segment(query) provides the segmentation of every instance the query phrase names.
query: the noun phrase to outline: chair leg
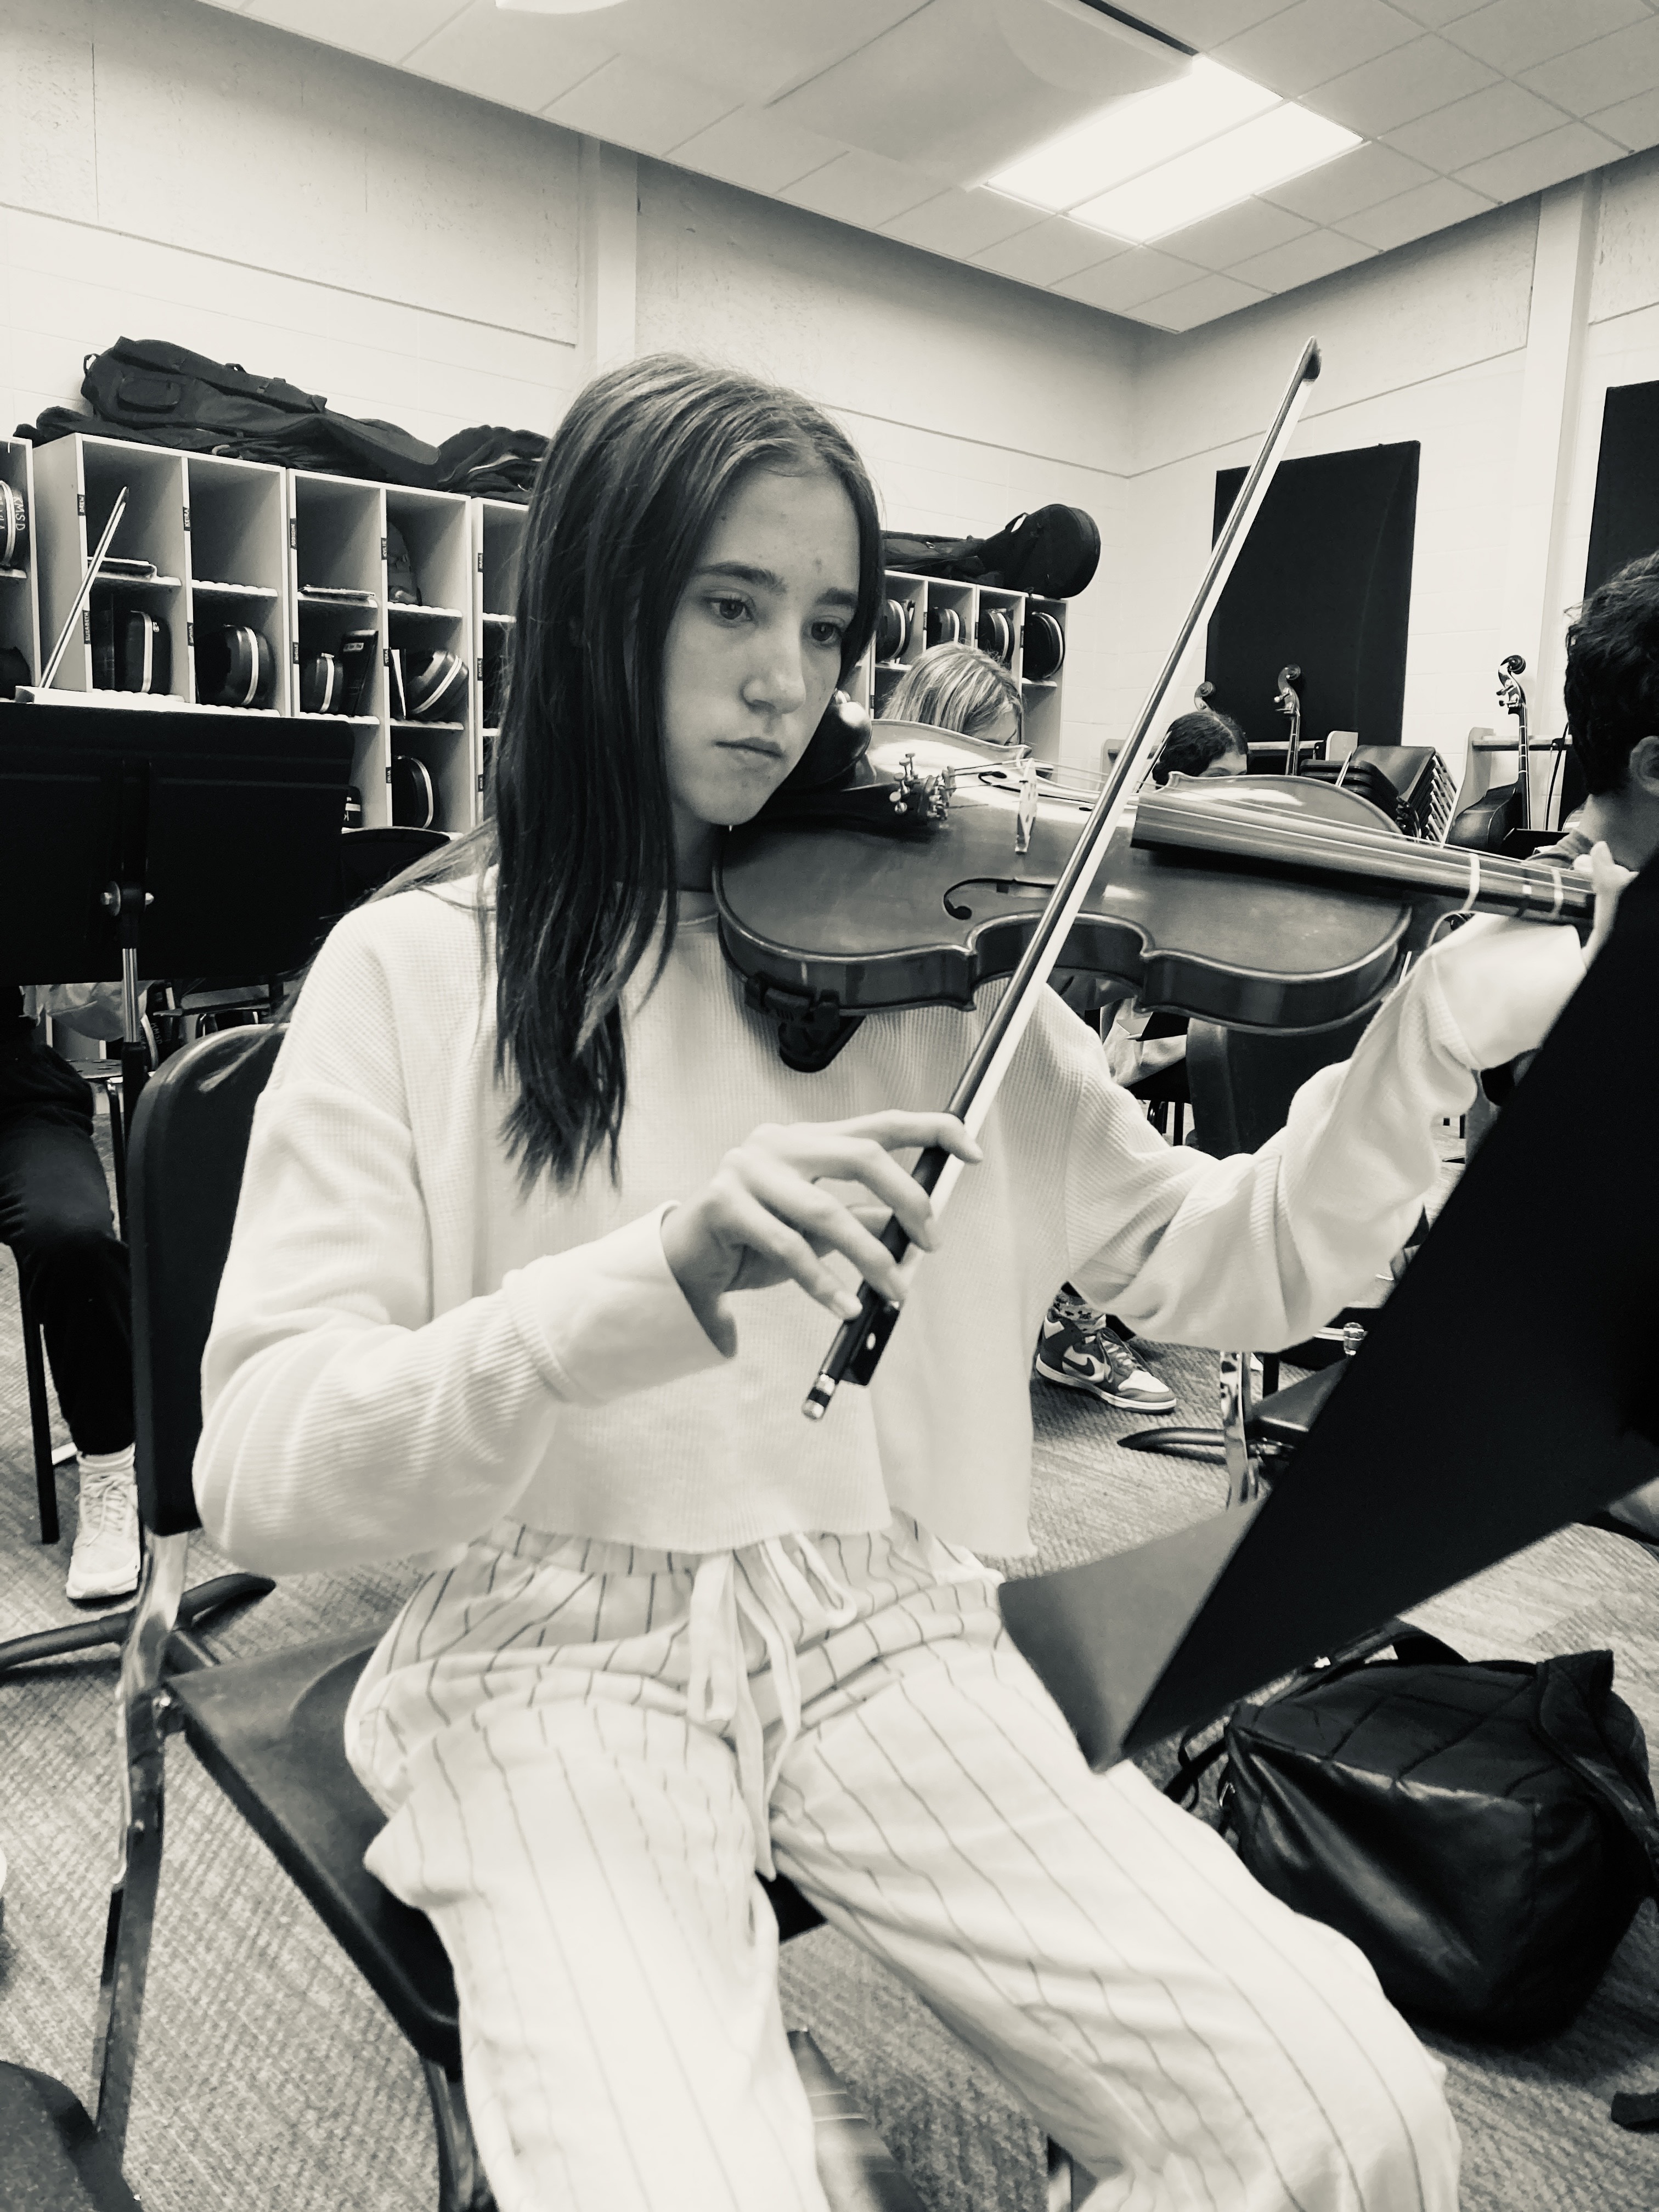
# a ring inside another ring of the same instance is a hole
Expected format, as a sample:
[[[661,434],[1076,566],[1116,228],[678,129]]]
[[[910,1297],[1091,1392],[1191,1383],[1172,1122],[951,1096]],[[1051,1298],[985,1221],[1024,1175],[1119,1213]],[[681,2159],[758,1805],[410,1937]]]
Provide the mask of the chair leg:
[[[39,1323],[24,1289],[20,1269],[20,1295],[27,1379],[41,1542],[48,1546],[58,1543],[60,1533],[43,1346]]]
[[[149,1953],[161,1866],[164,1788],[164,1725],[167,1702],[161,1674],[184,1589],[188,1535],[151,1536],[131,1626],[122,1653],[118,1705],[121,1760],[122,1824],[106,1925],[93,2061],[98,2131],[118,2163],[123,2156],[131,2100]]]
[[[1219,1393],[1224,1455],[1229,1480],[1227,1505],[1231,1510],[1256,1498],[1261,1492],[1260,1465],[1248,1441],[1247,1426],[1252,1410],[1250,1353],[1231,1349],[1219,1354]]]
[[[441,2066],[430,2061],[422,2063],[434,2115],[439,2162],[439,2212],[495,2212],[495,2202],[477,2153],[461,2081],[451,2079]]]

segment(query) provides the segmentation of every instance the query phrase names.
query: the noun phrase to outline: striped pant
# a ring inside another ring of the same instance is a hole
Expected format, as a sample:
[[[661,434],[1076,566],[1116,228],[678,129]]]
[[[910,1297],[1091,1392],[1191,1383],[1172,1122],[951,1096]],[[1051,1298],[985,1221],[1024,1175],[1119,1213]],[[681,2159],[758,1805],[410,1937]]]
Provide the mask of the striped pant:
[[[1131,1767],[1091,1775],[1053,1702],[1002,1632],[990,1572],[901,1517],[878,1535],[774,1540],[733,1554],[673,1555],[499,1525],[415,1595],[369,1665],[347,1720],[351,1762],[390,1816],[368,1863],[393,1893],[432,1917],[455,1966],[468,2097],[482,2158],[502,2212],[823,2212],[809,2110],[787,2050],[777,1990],[775,1924],[753,1875],[776,1863],[835,1924],[896,1972],[1021,2096],[1042,2126],[1100,2178],[1091,2212],[1455,2212],[1459,2148],[1435,2064],[1393,2010],[1355,1948],[1262,1892],[1214,1832],[1170,1805]]]

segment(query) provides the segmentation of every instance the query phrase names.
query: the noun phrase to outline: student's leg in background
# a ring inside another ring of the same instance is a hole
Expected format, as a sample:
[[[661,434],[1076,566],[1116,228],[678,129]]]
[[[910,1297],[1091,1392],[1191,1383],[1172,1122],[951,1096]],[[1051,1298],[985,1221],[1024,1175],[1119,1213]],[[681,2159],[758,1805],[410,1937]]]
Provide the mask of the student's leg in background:
[[[0,1241],[11,1246],[41,1328],[60,1407],[78,1449],[100,1455],[119,1451],[133,1443],[129,1257],[114,1226],[103,1169],[88,1126],[56,1115],[15,1112],[0,1115]]]

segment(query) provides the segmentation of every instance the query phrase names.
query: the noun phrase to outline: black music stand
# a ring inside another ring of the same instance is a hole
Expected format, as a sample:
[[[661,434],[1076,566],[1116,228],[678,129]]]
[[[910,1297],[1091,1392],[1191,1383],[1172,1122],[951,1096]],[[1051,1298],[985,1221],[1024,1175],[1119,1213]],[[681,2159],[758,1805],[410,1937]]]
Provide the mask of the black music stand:
[[[1012,1636],[1054,1695],[1096,1769],[1217,1716],[1228,1705],[1659,1474],[1659,1161],[1650,1136],[1659,1091],[1659,860],[1623,898],[1616,928],[1290,1464],[1265,1500],[1088,1565],[1006,1583],[1000,1602]],[[1584,1112],[1590,1098],[1601,1129],[1610,1105],[1628,1135],[1623,1145],[1592,1139]]]
[[[0,703],[0,936],[9,975],[28,982],[124,981],[126,1000],[123,1097],[129,1127],[146,1067],[136,1013],[140,975],[240,978],[279,975],[304,963],[337,895],[339,838],[353,744],[350,729],[323,720]]]
[[[123,1105],[127,1128],[148,1069],[137,1008],[139,975],[277,976],[304,963],[338,899],[339,846],[354,738],[348,726],[319,720],[0,702],[0,938],[8,977],[27,982],[124,981]],[[125,1609],[0,1645],[0,1668],[124,1639],[131,1613]],[[182,1619],[270,1589],[264,1578],[232,1576],[189,1595]]]

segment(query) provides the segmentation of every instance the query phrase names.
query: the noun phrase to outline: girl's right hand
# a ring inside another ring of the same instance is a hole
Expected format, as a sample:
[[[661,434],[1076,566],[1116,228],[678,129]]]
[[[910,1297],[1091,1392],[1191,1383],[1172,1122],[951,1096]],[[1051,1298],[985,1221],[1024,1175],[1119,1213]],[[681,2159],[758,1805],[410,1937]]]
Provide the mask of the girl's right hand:
[[[763,1125],[726,1155],[708,1186],[664,1215],[660,1232],[667,1263],[710,1338],[728,1352],[735,1346],[735,1331],[719,1304],[728,1292],[763,1289],[792,1279],[840,1320],[856,1315],[859,1300],[823,1261],[831,1251],[842,1254],[885,1299],[901,1303],[906,1288],[898,1264],[878,1239],[880,1218],[896,1215],[913,1243],[931,1250],[938,1240],[930,1198],[890,1155],[938,1146],[972,1164],[983,1156],[958,1120],[948,1115],[890,1110],[835,1122]],[[850,1206],[823,1187],[825,1182],[862,1184],[877,1202],[878,1230],[868,1225],[866,1208]]]

